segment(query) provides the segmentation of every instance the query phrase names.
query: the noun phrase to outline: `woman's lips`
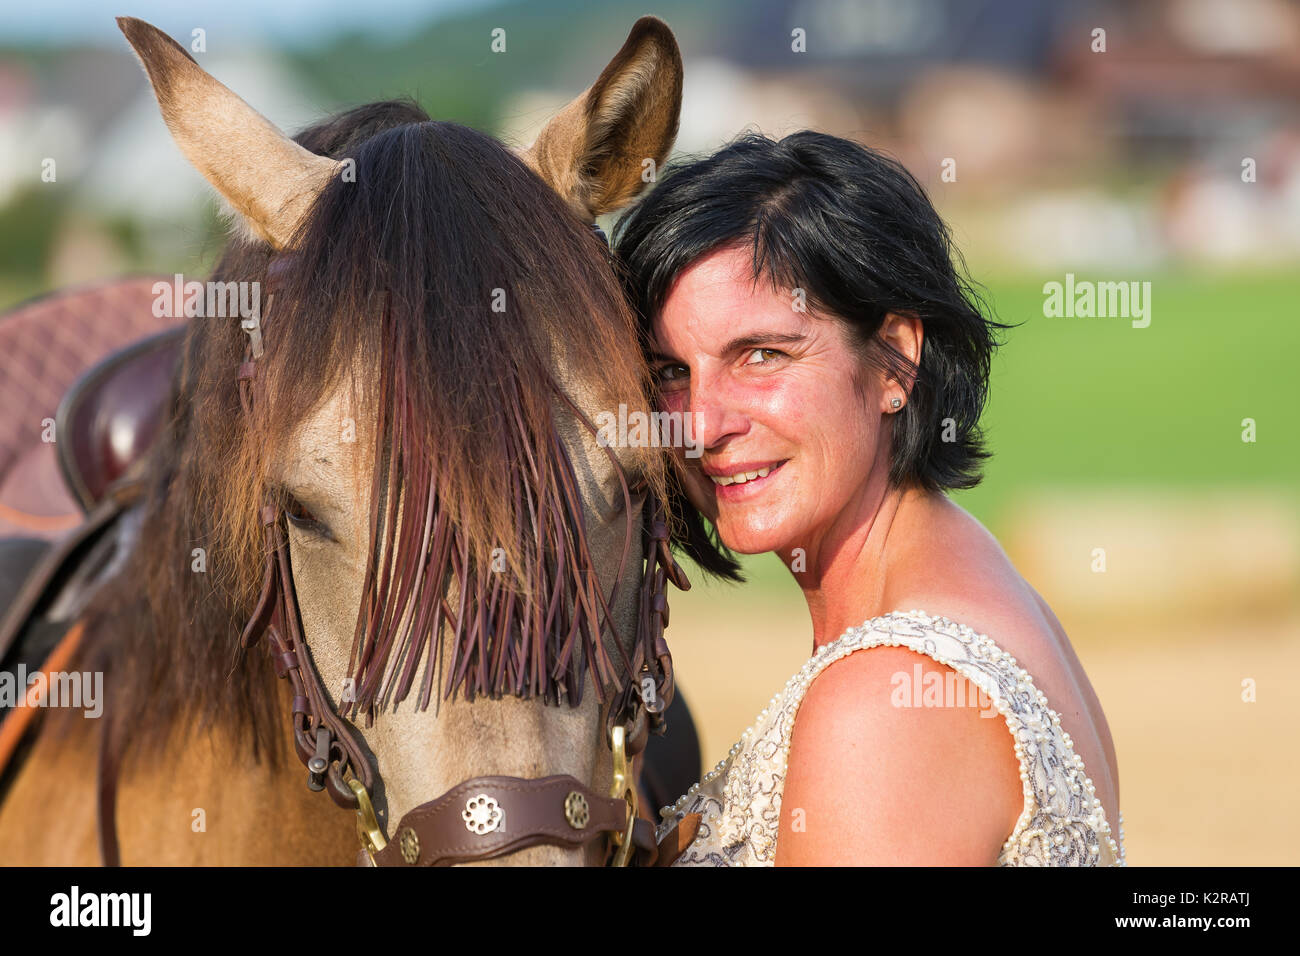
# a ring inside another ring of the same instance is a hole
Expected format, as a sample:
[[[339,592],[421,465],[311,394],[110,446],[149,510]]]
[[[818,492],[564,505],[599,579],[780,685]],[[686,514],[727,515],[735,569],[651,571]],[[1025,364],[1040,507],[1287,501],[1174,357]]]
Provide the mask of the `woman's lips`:
[[[788,459],[767,467],[767,475],[751,478],[739,483],[719,484],[712,476],[704,475],[707,484],[711,486],[718,501],[735,502],[748,499],[758,494],[771,483],[774,477],[781,469]]]

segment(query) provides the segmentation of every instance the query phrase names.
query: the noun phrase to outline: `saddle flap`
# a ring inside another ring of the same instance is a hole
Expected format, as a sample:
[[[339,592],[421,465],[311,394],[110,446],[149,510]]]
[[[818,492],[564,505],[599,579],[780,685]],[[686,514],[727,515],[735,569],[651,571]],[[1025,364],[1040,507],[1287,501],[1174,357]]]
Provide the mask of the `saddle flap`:
[[[143,456],[162,429],[173,372],[181,352],[184,328],[177,327],[147,338],[105,358],[82,375],[67,392],[55,415],[59,463],[68,487],[87,514],[104,498],[110,485],[124,474],[131,465]]]

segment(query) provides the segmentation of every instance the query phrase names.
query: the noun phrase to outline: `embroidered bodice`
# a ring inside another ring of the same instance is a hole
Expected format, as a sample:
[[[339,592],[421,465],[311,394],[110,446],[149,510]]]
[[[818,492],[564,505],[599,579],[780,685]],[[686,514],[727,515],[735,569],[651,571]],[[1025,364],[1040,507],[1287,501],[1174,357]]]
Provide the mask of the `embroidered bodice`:
[[[769,866],[774,862],[787,760],[796,714],[809,686],[825,667],[857,650],[881,646],[903,646],[948,666],[989,696],[1011,731],[1024,791],[1024,809],[999,854],[998,864],[1013,866],[1063,866],[1124,865],[1122,813],[1117,821],[1119,838],[1116,842],[1094,787],[1059,718],[1023,668],[988,637],[948,620],[913,611],[890,613],[866,622],[819,649],[773,698],[725,759],[671,807],[662,808],[659,839],[686,813],[701,813],[702,819],[694,842],[672,865]]]

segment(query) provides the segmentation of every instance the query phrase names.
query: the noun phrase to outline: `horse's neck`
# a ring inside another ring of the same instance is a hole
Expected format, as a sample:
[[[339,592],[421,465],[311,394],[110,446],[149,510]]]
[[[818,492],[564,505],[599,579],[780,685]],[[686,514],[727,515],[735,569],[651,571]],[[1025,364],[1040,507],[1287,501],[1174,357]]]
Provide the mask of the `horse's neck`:
[[[140,728],[121,727],[115,743],[120,763],[115,778],[116,829],[123,865],[347,865],[355,862],[356,840],[352,815],[334,805],[325,794],[308,790],[306,771],[293,756],[289,716],[291,691],[267,669],[264,686],[253,686],[250,693],[272,695],[282,716],[271,729],[280,745],[277,755],[255,755],[251,737],[221,724],[196,707],[173,717],[154,715],[172,723],[161,746],[138,740]],[[97,579],[97,588],[122,586],[113,579],[138,541],[142,508],[125,516],[116,532],[122,545],[114,556],[115,567]],[[104,662],[111,682],[114,663],[142,650],[133,643],[133,628],[124,621],[102,634],[106,644],[97,657]],[[95,757],[82,765],[79,778],[95,783],[96,775],[85,770],[97,764],[99,734],[89,727]],[[91,794],[90,817],[98,819],[98,790]],[[161,625],[141,620],[139,631],[157,631]]]
[[[118,784],[117,823],[123,864],[135,865],[353,865],[357,846],[353,815],[337,807],[325,794],[307,788],[307,772],[290,753],[281,753],[279,761],[254,761],[248,745],[218,727],[196,732],[190,729],[175,733],[160,756],[132,760],[127,741],[126,761]],[[137,807],[154,808],[148,815],[132,811]]]
[[[325,794],[308,790],[305,771],[288,755],[274,765],[265,760],[255,764],[247,747],[217,727],[198,732],[180,728],[158,754],[132,753],[129,732],[117,781],[116,823],[121,862],[125,865],[349,865],[355,862],[356,844],[352,815],[334,805]],[[97,766],[101,726],[98,720],[66,719],[58,727],[43,727],[0,808],[0,860],[13,864],[96,866],[100,864]]]

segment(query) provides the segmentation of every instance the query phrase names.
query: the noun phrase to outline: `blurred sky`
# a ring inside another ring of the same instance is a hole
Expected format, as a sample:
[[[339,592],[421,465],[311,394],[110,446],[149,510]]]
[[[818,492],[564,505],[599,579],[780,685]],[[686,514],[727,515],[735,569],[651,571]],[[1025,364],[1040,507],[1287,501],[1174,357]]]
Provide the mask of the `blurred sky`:
[[[134,16],[168,29],[180,23],[212,31],[228,25],[237,27],[241,34],[259,32],[287,45],[306,44],[340,31],[355,31],[390,37],[453,11],[494,6],[497,0],[255,0],[75,0],[43,0],[34,4],[5,0],[0,5],[0,45],[31,43],[58,45],[74,42],[120,45],[120,35],[114,23],[116,16]]]

